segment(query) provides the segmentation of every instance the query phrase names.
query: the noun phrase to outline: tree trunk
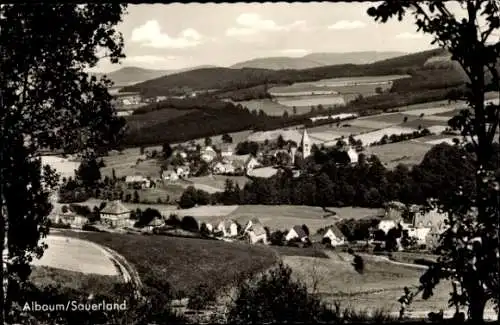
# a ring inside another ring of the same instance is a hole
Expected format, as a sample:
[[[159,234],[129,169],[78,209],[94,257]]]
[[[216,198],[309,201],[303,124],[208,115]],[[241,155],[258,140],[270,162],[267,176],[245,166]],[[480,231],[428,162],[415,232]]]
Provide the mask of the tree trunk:
[[[484,313],[486,302],[483,298],[475,297],[471,297],[469,307],[469,320],[470,320],[472,324],[480,324],[484,323]]]

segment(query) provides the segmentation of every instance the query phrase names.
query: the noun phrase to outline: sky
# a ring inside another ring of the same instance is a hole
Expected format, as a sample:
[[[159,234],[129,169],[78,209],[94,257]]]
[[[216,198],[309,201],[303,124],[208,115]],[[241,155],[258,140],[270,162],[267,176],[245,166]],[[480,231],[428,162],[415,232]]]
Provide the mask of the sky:
[[[396,18],[384,24],[375,22],[365,11],[374,3],[337,3],[318,2],[314,3],[240,3],[218,4],[151,4],[129,5],[127,13],[117,28],[123,35],[125,42],[125,53],[127,57],[120,65],[113,65],[104,60],[93,70],[108,72],[126,66],[133,66],[154,69],[179,69],[202,65],[228,66],[239,62],[261,57],[289,56],[296,57],[311,53],[326,52],[388,51],[417,52],[433,48],[430,37],[416,31],[416,27],[411,16],[399,23]]]

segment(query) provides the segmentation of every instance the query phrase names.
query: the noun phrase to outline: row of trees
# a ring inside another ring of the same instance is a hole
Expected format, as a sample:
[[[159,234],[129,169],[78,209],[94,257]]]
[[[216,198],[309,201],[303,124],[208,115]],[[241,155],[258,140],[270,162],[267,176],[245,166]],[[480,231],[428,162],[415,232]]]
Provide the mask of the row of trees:
[[[429,197],[434,198],[448,197],[459,187],[466,191],[472,191],[474,186],[473,158],[466,149],[446,144],[441,144],[432,148],[425,156],[421,163],[411,168],[400,165],[393,170],[387,170],[375,155],[367,158],[360,153],[358,165],[351,165],[344,161],[338,162],[341,157],[338,150],[334,149],[328,152],[316,151],[306,163],[305,169],[300,177],[294,179],[290,172],[284,171],[269,179],[255,179],[243,188],[228,182],[223,193],[217,193],[212,196],[211,202],[219,202],[225,204],[288,204],[322,206],[346,206],[381,207],[385,202],[393,200],[417,204],[424,204]],[[496,165],[499,158],[497,145],[496,154],[490,161],[490,165]]]

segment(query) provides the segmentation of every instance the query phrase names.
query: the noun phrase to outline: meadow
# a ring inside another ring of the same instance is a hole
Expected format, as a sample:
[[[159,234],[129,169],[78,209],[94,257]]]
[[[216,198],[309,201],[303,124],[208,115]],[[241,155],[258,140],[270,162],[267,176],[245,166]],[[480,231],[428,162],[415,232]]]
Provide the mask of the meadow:
[[[285,106],[290,108],[297,107],[307,107],[310,111],[311,106],[316,106],[321,105],[325,107],[337,106],[341,106],[345,105],[345,101],[343,97],[338,95],[331,96],[313,95],[311,96],[289,97],[281,97],[277,99],[278,103]]]
[[[57,156],[41,156],[41,161],[42,165],[48,165],[52,168],[56,170],[62,179],[63,177],[67,178],[72,177],[73,179],[75,175],[75,171],[79,168],[81,162],[73,161],[69,160],[69,159]]]
[[[302,206],[282,205],[273,206],[271,205],[241,205],[225,216],[201,216],[197,218],[201,222],[207,222],[215,224],[225,219],[230,219],[236,221],[244,226],[251,218],[258,218],[262,224],[272,230],[288,230],[294,226],[306,224],[312,234],[319,229],[329,225],[335,224],[339,219],[359,219],[378,216],[384,214],[380,209],[357,208],[350,207],[338,208],[332,208],[328,210],[337,212],[335,216],[319,207]]]
[[[329,259],[298,256],[286,256],[282,258],[285,264],[291,267],[295,278],[304,282],[312,292],[315,286],[316,294],[328,303],[341,302],[342,307],[350,307],[356,310],[364,310],[368,309],[377,310],[383,309],[388,312],[397,312],[399,307],[397,300],[402,295],[404,286],[413,287],[419,284],[419,278],[425,270],[416,267],[401,265],[363,255],[365,266],[363,274],[356,272],[351,264],[353,258],[347,254],[328,251]],[[447,309],[448,294],[446,286],[440,286],[433,297],[427,301],[423,301],[419,296],[411,307],[412,310],[430,311],[442,308]]]
[[[235,279],[243,273],[249,272],[254,273],[267,269],[277,262],[277,254],[266,246],[253,246],[237,243],[228,243],[221,241],[159,236],[129,235],[85,232],[79,233],[72,233],[68,232],[68,236],[82,238],[109,247],[125,257],[137,270],[144,284],[148,286],[149,280],[167,282],[171,285],[172,289],[182,297],[191,293],[201,284],[208,284],[217,289],[233,284]]]
[[[164,109],[152,111],[144,114],[135,114],[125,117],[129,131],[137,131],[143,128],[149,127],[154,125],[160,123],[180,117],[196,111],[196,109],[176,109],[164,108]]]
[[[393,134],[397,135],[402,134],[412,133],[416,130],[413,128],[395,126],[393,127],[389,127],[371,132],[354,136],[355,140],[361,140],[365,146],[381,140],[384,135],[390,136]]]
[[[56,235],[54,236],[49,236],[43,240],[48,245],[48,249],[44,253],[41,259],[36,259],[32,262],[34,266],[47,266],[59,269],[88,274],[95,274],[109,276],[119,276],[119,273],[114,263],[108,253],[99,246],[89,242],[72,238],[70,239]]]
[[[123,281],[117,276],[113,276],[92,274],[88,274],[56,268],[45,266],[32,266],[32,271],[29,279],[39,288],[42,288],[50,286],[60,286],[90,293],[97,293],[102,294],[111,293],[115,285]]]
[[[257,99],[255,100],[237,102],[251,111],[255,110],[257,111],[262,110],[266,114],[270,116],[282,116],[285,111],[287,111],[289,115],[293,115],[293,111],[292,107],[288,107],[277,102],[273,101],[269,99]],[[302,108],[296,107],[297,114],[302,114],[306,113],[310,111],[310,107]]]
[[[196,186],[203,185],[208,186],[212,188],[220,190],[224,190],[225,186],[227,180],[231,180],[234,184],[238,184],[242,189],[249,180],[246,176],[233,176],[215,175],[211,175],[213,176],[193,177],[189,178],[189,182],[194,184],[196,188]]]
[[[414,141],[407,141],[385,144],[387,145],[368,147],[365,150],[365,154],[370,155],[374,154],[379,158],[386,168],[393,168],[400,164],[411,166],[420,163],[426,153],[431,149],[431,145],[416,140]]]

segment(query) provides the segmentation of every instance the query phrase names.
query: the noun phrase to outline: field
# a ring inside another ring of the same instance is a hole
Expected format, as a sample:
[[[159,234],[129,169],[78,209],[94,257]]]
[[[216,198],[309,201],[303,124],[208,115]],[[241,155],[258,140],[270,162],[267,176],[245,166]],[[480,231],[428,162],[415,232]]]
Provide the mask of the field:
[[[346,136],[346,137],[352,134],[367,133],[365,132],[373,131],[373,129],[369,128],[354,126],[350,123],[353,121],[348,121],[342,123],[340,127],[336,127],[336,123],[328,124],[323,125],[310,128],[307,129],[308,133],[311,135],[315,133],[332,132],[332,133]],[[346,124],[350,124],[351,126],[343,126]]]
[[[302,136],[302,131],[295,129],[278,129],[280,130],[264,131],[260,131],[252,133],[248,136],[247,141],[263,142],[267,139],[271,141],[277,139],[281,135],[285,141],[291,140],[297,143],[300,143]]]
[[[255,110],[259,111],[260,110],[264,111],[267,115],[272,116],[282,116],[286,110],[290,115],[294,113],[291,107],[288,107],[276,102],[272,101],[269,99],[260,99],[258,100],[254,100],[237,102],[237,104],[241,104],[243,107],[247,107],[250,111]],[[306,113],[310,111],[310,107],[306,108],[297,108],[297,114],[301,114]]]
[[[49,247],[44,253],[41,259],[32,261],[34,266],[46,266],[75,272],[97,274],[111,276],[119,276],[118,271],[109,254],[99,246],[89,242],[72,238],[73,239],[57,236],[49,236],[44,240]]]
[[[344,98],[338,95],[328,96],[317,95],[317,96],[313,95],[311,96],[289,97],[281,97],[277,99],[279,104],[283,105],[290,108],[297,107],[309,108],[310,111],[311,106],[321,105],[325,107],[338,106],[346,105]],[[306,112],[308,111],[306,108]]]
[[[276,253],[265,246],[251,246],[243,244],[198,239],[176,238],[160,236],[126,235],[103,233],[72,233],[67,235],[92,241],[104,246],[109,247],[125,257],[137,270],[144,283],[148,283],[147,278],[167,280],[176,292],[190,293],[200,284],[207,283],[217,288],[232,284],[234,278],[244,272],[258,272],[268,268],[276,262]]]
[[[71,177],[74,178],[75,174],[75,170],[79,168],[80,162],[71,161],[68,159],[56,156],[41,156],[41,161],[42,165],[48,165],[52,168],[56,170],[56,172],[60,174],[61,180],[63,177],[67,178]]]
[[[202,185],[207,186],[213,189],[224,190],[225,186],[226,180],[231,180],[234,184],[238,184],[242,189],[249,180],[246,176],[234,176],[212,175],[214,176],[193,177],[188,180],[196,186]]]
[[[397,301],[402,294],[404,286],[411,287],[417,285],[423,270],[418,268],[396,264],[364,256],[365,268],[363,274],[357,273],[351,265],[352,257],[344,253],[335,253],[329,252],[330,259],[293,256],[283,256],[284,263],[291,267],[296,278],[306,283],[311,290],[316,282],[317,294],[327,302],[332,303],[340,300],[342,307],[352,307],[359,310],[370,309],[383,309],[393,312],[398,311],[399,305]],[[430,300],[424,301],[419,297],[415,299],[411,309],[422,310],[435,310],[441,308],[446,309],[447,301],[449,297],[445,287],[440,287]]]
[[[369,145],[375,142],[380,141],[381,138],[385,135],[389,136],[393,134],[397,135],[402,134],[411,133],[415,131],[415,129],[411,128],[404,127],[400,127],[394,126],[396,127],[390,127],[375,131],[367,133],[354,136],[355,140],[361,140],[364,146],[365,145]]]
[[[431,149],[431,145],[410,140],[401,142],[386,144],[387,145],[368,147],[366,149],[365,154],[369,155],[373,154],[377,156],[385,166],[387,168],[393,168],[399,164],[410,165],[414,165],[420,163],[426,153]]]
[[[119,277],[115,276],[88,274],[49,267],[45,266],[36,266],[32,268],[32,272],[29,279],[38,287],[41,288],[49,286],[61,286],[89,293],[95,293],[104,294],[107,292],[111,292],[115,284],[122,282]]]
[[[275,206],[271,205],[242,205],[230,212],[226,217],[234,220],[243,225],[250,219],[255,217],[259,219],[263,225],[268,227],[272,230],[287,230],[296,225],[306,224],[312,233],[323,227],[334,224],[340,219],[348,219],[352,218],[357,219],[368,217],[381,215],[382,211],[375,209],[344,207],[346,208],[330,208],[338,214],[333,216],[319,207],[302,206],[282,205]],[[217,223],[225,218],[220,217],[208,216],[204,217],[199,217],[198,221],[203,222]]]
[[[106,166],[100,170],[103,177],[106,176],[111,177],[113,168],[118,178],[125,176],[138,174],[140,175],[154,177],[159,177],[160,173],[160,164],[155,160],[149,159],[136,164],[137,160],[141,157],[139,150],[135,151],[131,150],[127,150],[122,153],[123,154],[102,157]]]

